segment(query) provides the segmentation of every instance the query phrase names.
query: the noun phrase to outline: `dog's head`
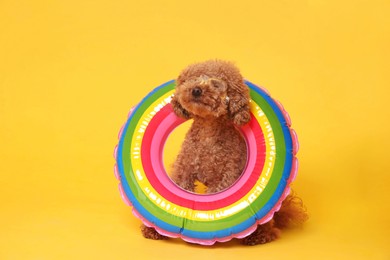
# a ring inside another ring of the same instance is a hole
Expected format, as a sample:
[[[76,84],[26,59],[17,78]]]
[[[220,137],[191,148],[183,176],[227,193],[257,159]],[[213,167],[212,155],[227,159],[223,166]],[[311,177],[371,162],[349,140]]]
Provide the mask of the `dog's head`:
[[[238,69],[232,63],[218,60],[213,60],[191,65],[182,71],[176,82],[177,84],[175,93],[171,103],[175,112],[179,117],[188,118],[196,117],[205,118],[216,118],[223,117],[231,119],[237,125],[243,125],[250,120],[249,105],[249,90],[244,81]]]

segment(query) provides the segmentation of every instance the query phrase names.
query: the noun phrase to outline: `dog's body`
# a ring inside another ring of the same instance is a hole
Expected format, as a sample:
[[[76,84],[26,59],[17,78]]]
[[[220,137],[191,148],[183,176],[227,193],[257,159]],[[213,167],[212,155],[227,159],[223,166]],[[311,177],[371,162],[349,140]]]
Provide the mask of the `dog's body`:
[[[175,183],[187,191],[195,192],[195,181],[198,180],[207,186],[206,193],[213,193],[221,191],[229,187],[239,178],[245,167],[247,156],[247,150],[245,141],[236,127],[241,126],[249,122],[250,118],[249,105],[249,91],[238,69],[232,63],[216,60],[195,64],[186,68],[177,79],[176,91],[171,103],[176,114],[186,119],[193,118],[194,121],[184,140],[181,150],[173,166],[172,178]],[[290,195],[283,203],[280,211],[275,214],[274,219],[263,225],[259,225],[255,232],[242,240],[242,243],[251,245],[269,242],[277,238],[280,232],[279,228],[302,222],[307,218],[300,200]],[[145,237],[155,239],[163,239],[164,237],[157,233],[154,229],[143,226],[142,231]]]
[[[195,191],[195,181],[197,180],[202,183],[207,187],[206,193],[213,193],[224,190],[230,186],[238,179],[244,168],[246,163],[246,144],[239,132],[235,129],[234,125],[225,119],[222,119],[211,122],[204,120],[195,120],[187,134],[180,153],[173,167],[172,179],[182,188],[189,191]]]

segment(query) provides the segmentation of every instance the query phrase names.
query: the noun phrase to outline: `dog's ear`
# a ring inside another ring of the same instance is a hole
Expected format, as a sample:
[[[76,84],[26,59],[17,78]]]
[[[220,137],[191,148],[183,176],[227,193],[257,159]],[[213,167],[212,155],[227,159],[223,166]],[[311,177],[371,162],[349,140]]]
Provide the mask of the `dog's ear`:
[[[188,111],[183,108],[175,95],[174,95],[171,100],[171,102],[170,102],[173,108],[173,110],[177,116],[186,119],[190,119],[191,117],[191,116]]]
[[[244,125],[249,122],[251,118],[250,116],[249,97],[250,99],[249,93],[249,89],[243,81],[241,82],[233,82],[230,84],[228,84],[227,97],[228,95],[228,104],[229,116],[236,125],[240,126]]]

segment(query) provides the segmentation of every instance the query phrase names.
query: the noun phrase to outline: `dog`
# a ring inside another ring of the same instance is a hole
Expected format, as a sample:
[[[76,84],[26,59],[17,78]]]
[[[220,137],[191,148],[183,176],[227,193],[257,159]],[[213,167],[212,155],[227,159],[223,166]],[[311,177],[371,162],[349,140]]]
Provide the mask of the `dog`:
[[[193,119],[193,123],[186,136],[176,160],[173,164],[171,178],[180,187],[191,192],[195,192],[195,180],[203,183],[206,187],[206,193],[210,194],[222,191],[230,187],[241,175],[246,165],[247,157],[247,147],[244,139],[237,128],[246,124],[251,119],[249,103],[250,99],[249,90],[238,68],[231,62],[219,60],[210,60],[191,65],[184,69],[176,80],[176,88],[171,104],[176,115],[186,119]],[[280,236],[281,229],[301,224],[308,218],[301,200],[294,195],[289,195],[283,202],[280,210],[274,214],[273,220],[259,226],[253,233],[241,240],[241,244],[250,245],[263,244],[274,240]],[[167,238],[157,232],[154,228],[143,225],[141,229],[144,237],[152,239],[163,239]]]

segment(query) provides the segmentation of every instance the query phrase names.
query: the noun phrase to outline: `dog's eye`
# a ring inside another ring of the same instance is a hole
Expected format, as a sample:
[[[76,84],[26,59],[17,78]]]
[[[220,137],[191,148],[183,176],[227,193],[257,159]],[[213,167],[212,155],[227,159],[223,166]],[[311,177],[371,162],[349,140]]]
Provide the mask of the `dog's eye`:
[[[224,88],[224,83],[222,81],[216,80],[211,80],[211,84],[216,88]]]

